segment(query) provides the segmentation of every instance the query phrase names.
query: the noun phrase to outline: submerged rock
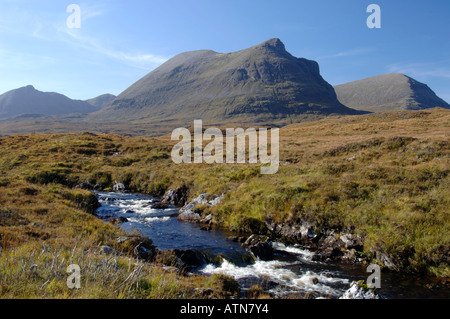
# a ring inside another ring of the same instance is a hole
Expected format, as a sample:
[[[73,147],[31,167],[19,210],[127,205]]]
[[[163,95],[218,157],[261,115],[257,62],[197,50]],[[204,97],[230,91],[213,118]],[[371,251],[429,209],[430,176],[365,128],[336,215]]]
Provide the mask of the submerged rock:
[[[152,204],[151,208],[154,209],[168,209],[169,207],[170,206],[160,203],[156,203]]]

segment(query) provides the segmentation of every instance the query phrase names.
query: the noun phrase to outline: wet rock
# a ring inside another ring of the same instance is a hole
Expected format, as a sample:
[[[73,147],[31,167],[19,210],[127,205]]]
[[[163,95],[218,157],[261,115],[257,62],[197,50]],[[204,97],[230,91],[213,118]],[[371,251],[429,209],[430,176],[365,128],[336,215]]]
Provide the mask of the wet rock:
[[[207,263],[207,259],[205,257],[200,251],[192,250],[181,250],[175,249],[173,251],[177,257],[181,259],[185,266],[190,267],[198,267],[203,265]]]
[[[251,235],[242,245],[245,249],[252,253],[255,257],[265,261],[273,259],[274,251],[271,242],[267,236],[255,235]]]
[[[265,221],[265,225],[268,230],[272,233],[278,237],[285,238],[289,241],[304,245],[310,245],[317,242],[320,238],[320,234],[316,234],[314,230],[314,226],[308,223],[302,224],[279,224],[269,219]]]
[[[316,251],[312,258],[313,261],[325,261],[330,259],[337,260],[335,259],[340,259],[344,254],[341,248],[337,247],[333,248],[334,247],[327,247],[327,248],[320,250]]]
[[[160,203],[156,203],[152,205],[151,208],[154,209],[168,209],[169,207],[170,206]]]
[[[319,283],[319,279],[317,277],[313,277],[315,278],[312,278],[312,282],[315,286],[316,285]]]
[[[175,189],[171,189],[167,191],[165,195],[162,197],[161,202],[162,203],[166,205],[182,206],[186,204],[188,190],[186,186],[182,186]]]

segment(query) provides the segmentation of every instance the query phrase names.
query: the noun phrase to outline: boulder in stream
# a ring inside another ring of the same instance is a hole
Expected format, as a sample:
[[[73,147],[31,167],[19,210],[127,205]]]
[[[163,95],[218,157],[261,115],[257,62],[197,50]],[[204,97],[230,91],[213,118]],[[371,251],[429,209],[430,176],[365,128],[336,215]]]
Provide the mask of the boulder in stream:
[[[251,235],[242,245],[245,249],[251,252],[255,257],[265,261],[271,260],[273,259],[274,251],[272,243],[267,236],[255,235]]]

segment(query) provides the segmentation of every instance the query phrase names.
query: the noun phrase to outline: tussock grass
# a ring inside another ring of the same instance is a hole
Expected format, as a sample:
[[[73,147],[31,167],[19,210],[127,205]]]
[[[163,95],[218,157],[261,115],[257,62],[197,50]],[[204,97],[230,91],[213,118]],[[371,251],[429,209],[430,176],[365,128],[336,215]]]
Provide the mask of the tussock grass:
[[[214,224],[242,232],[266,233],[266,220],[291,224],[306,222],[315,225],[316,231],[331,228],[364,236],[364,256],[375,258],[376,252],[386,253],[406,271],[431,273],[443,277],[450,276],[448,261],[450,242],[449,144],[450,112],[441,108],[422,112],[395,112],[317,121],[288,126],[280,130],[280,171],[274,175],[260,175],[259,164],[174,164],[170,158],[171,147],[176,143],[167,136],[156,138],[128,137],[110,134],[33,134],[0,138],[0,243],[2,250],[0,256],[7,275],[10,269],[20,274],[15,285],[24,286],[31,275],[19,257],[31,256],[42,263],[48,259],[41,252],[42,242],[51,247],[66,247],[60,255],[68,258],[77,243],[77,256],[82,256],[81,245],[86,242],[86,250],[113,243],[116,238],[125,234],[116,227],[102,222],[92,215],[96,202],[89,190],[74,189],[75,185],[86,182],[107,190],[112,188],[114,181],[123,182],[131,191],[160,196],[169,189],[185,185],[189,190],[189,200],[207,192],[212,197],[226,194],[221,204],[201,211],[212,215]],[[45,281],[37,281],[31,292],[12,288],[12,276],[2,287],[2,295],[41,297],[40,286],[51,276],[44,271]],[[116,297],[140,296],[145,297],[163,296],[174,297],[185,296],[166,288],[158,294],[151,292],[139,294],[118,288]],[[105,286],[92,284],[84,296],[113,296]],[[142,278],[142,287],[157,287],[150,275]],[[75,293],[61,290],[44,296],[62,296]],[[173,280],[182,286],[185,279],[174,275]],[[196,284],[201,286],[206,279],[199,278]],[[154,268],[155,277],[162,269]],[[64,286],[58,283],[55,291]]]

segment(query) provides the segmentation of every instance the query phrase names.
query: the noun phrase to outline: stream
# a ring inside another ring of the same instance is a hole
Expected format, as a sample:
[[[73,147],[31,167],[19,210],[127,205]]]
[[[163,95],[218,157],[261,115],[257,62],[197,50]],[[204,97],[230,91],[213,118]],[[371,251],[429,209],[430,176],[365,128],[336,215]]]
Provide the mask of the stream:
[[[275,256],[274,260],[249,262],[250,253],[241,247],[240,243],[230,241],[228,237],[240,235],[220,229],[214,229],[207,231],[201,229],[201,225],[197,224],[179,221],[176,216],[179,208],[173,206],[166,209],[153,209],[152,205],[159,200],[148,195],[116,192],[95,192],[101,205],[96,212],[98,217],[104,219],[123,217],[129,221],[118,225],[124,230],[130,232],[138,232],[152,239],[155,246],[160,250],[178,249],[183,250],[197,250],[208,256],[213,260],[215,256],[222,256],[222,262],[206,264],[192,271],[196,273],[207,274],[226,274],[236,279],[244,291],[257,283],[267,292],[276,298],[284,298],[292,296],[315,298],[339,298],[349,287],[351,282],[361,280],[365,281],[369,275],[361,266],[349,265],[330,262],[320,262],[312,260],[313,252],[304,247],[296,246],[286,246],[281,243],[274,242]],[[425,286],[430,280],[394,273],[383,273],[381,277],[381,286],[379,292],[383,298],[391,299],[400,298],[449,298],[448,290],[431,290]]]

